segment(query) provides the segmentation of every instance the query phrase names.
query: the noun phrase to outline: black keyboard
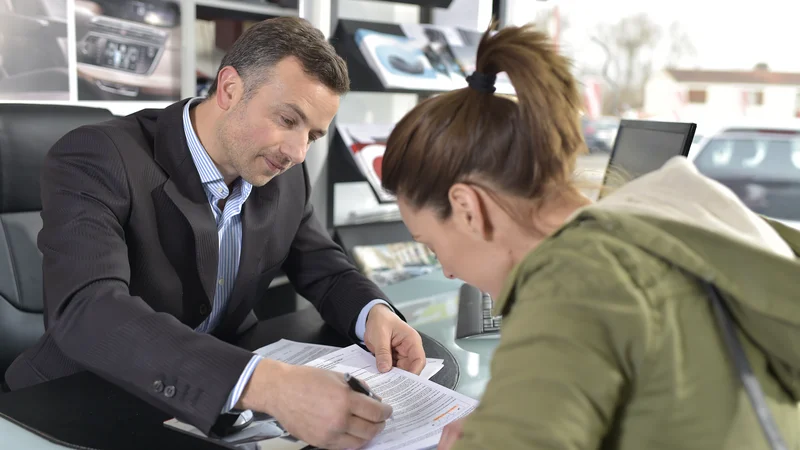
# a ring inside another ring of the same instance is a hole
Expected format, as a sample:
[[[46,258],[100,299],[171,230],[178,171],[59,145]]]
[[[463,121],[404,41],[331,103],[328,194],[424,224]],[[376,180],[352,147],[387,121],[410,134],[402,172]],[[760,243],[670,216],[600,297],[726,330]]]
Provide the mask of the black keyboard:
[[[501,316],[492,316],[491,312],[493,304],[492,298],[487,294],[468,284],[463,284],[460,289],[459,294],[458,318],[457,322],[456,335],[456,339],[490,337],[498,337],[501,324]]]

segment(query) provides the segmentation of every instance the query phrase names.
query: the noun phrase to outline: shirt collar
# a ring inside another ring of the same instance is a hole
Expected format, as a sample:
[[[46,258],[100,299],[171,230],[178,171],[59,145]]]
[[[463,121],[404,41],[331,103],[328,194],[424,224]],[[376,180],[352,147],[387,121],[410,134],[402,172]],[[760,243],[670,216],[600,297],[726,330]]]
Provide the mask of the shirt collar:
[[[183,126],[186,139],[192,158],[206,192],[218,199],[228,198],[229,192],[228,186],[224,182],[224,177],[214,163],[203,146],[194,130],[191,120],[190,111],[195,104],[200,102],[205,98],[201,97],[196,97],[189,100],[186,104],[183,110]],[[246,200],[252,189],[252,185],[241,178],[237,181],[241,186],[242,203]]]

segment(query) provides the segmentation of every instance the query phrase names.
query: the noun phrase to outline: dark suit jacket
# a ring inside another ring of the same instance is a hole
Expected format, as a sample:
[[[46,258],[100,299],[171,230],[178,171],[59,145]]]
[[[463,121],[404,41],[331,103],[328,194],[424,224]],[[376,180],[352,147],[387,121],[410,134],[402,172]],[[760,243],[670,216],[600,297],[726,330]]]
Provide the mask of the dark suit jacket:
[[[309,201],[310,185],[304,165],[296,166],[260,188],[254,188],[243,208],[243,239],[239,270],[224,319],[211,336],[192,331],[210,314],[217,269],[218,237],[214,218],[189,151],[182,126],[183,100],[163,110],[146,110],[125,118],[75,129],[56,143],[45,159],[42,177],[43,227],[37,240],[43,259],[46,334],[12,364],[5,377],[12,390],[88,369],[165,411],[207,432],[216,420],[230,392],[253,354],[227,343],[256,320],[252,310],[256,301],[270,301],[265,295],[271,281],[282,268],[300,295],[312,301],[324,319],[341,333],[351,334],[358,314],[370,300],[385,297],[376,286],[360,275],[313,215]]]

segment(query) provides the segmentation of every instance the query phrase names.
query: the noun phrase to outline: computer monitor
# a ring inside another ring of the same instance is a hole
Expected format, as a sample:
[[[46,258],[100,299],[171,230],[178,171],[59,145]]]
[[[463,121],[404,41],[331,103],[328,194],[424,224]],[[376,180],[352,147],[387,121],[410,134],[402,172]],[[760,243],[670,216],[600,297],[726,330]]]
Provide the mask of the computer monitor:
[[[670,159],[675,156],[688,156],[697,125],[693,123],[663,122],[653,121],[631,120],[621,120],[603,182],[604,187],[608,185],[611,173],[617,172],[629,181],[647,173],[658,169]]]

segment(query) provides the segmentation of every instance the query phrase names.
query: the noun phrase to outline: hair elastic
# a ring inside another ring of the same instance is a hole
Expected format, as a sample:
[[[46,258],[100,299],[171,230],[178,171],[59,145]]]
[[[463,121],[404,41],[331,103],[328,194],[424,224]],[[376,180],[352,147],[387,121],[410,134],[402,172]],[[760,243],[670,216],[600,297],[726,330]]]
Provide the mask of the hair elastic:
[[[496,80],[496,74],[486,74],[476,71],[469,75],[466,79],[470,88],[474,89],[479,92],[493,94],[496,90],[494,85]]]

